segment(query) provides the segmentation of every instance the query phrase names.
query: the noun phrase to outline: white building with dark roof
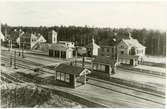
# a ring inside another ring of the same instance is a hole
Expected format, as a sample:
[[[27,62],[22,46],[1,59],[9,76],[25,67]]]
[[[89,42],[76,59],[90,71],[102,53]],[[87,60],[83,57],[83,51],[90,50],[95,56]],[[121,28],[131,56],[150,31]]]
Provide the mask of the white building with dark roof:
[[[2,34],[1,29],[1,22],[0,24],[0,39],[3,41],[5,41],[5,36]]]
[[[59,44],[61,44],[65,45],[70,48],[74,48],[75,47],[74,42],[66,41],[58,41]]]
[[[5,41],[5,37],[0,30],[0,39],[3,41]]]
[[[118,61],[120,63],[133,65],[137,65],[141,62],[143,61],[143,56],[145,56],[145,49],[146,47],[139,43],[138,40],[134,39],[130,36],[129,35],[129,39],[124,39],[117,45],[117,49]]]
[[[98,56],[98,50],[100,47],[100,46],[96,44],[94,38],[93,38],[91,43],[89,43],[86,47],[88,56]]]
[[[58,35],[56,31],[53,30],[49,32],[48,37],[48,43],[57,43],[57,35]]]
[[[44,37],[40,34],[35,35],[37,34],[27,33],[22,33],[22,35],[21,33],[19,37],[17,37],[16,41],[19,45],[20,43],[20,46],[24,46],[24,48],[30,49],[34,49],[38,47],[40,43],[45,43],[46,41]]]

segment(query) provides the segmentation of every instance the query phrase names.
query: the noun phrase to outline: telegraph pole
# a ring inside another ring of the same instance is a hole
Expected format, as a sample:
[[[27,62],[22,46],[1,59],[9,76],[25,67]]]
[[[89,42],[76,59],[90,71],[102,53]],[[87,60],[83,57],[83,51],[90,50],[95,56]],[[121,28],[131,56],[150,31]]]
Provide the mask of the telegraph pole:
[[[16,69],[16,49],[14,52],[14,69]]]
[[[19,31],[19,56],[21,56],[21,38],[20,33],[21,35],[21,28]]]
[[[9,63],[11,68],[12,66],[12,54],[10,52],[10,62]]]
[[[24,43],[23,41],[22,48],[22,58],[24,58],[24,50],[23,52],[24,48]]]
[[[75,49],[76,50],[75,53],[75,66],[77,66],[77,45]]]
[[[10,52],[9,50],[10,54],[10,67],[12,67],[12,51],[11,47],[12,43],[12,40],[9,40],[10,44],[9,42],[9,46]]]

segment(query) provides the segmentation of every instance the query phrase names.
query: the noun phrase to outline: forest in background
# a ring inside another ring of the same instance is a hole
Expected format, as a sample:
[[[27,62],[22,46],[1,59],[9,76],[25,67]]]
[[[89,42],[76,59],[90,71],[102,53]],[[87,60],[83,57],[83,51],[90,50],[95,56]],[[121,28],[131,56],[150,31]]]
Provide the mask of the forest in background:
[[[58,41],[62,40],[67,41],[71,41],[75,42],[78,46],[84,46],[91,42],[92,41],[92,37],[94,37],[96,43],[99,44],[105,40],[110,40],[114,38],[116,38],[118,42],[123,38],[129,37],[128,36],[128,32],[130,31],[132,35],[132,37],[136,39],[142,44],[146,47],[146,55],[161,56],[166,56],[166,32],[161,32],[157,30],[138,29],[124,28],[101,28],[85,26],[84,27],[78,26],[56,26],[48,27],[44,26],[36,27],[16,26],[9,26],[6,24],[2,24],[2,33],[4,34],[8,34],[12,37],[19,37],[14,34],[20,30],[20,29],[25,32],[34,33],[38,33],[42,34],[45,38],[47,41],[49,31],[54,30],[58,33]],[[117,34],[117,35],[115,34],[116,32]]]

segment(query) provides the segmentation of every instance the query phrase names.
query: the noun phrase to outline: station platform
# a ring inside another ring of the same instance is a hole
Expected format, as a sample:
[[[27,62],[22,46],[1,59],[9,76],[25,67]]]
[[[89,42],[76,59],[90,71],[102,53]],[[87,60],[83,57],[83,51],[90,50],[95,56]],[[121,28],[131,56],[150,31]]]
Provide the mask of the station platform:
[[[165,73],[165,71],[166,73],[165,68],[160,67],[156,67],[143,65],[137,65],[139,66],[135,66],[134,68],[146,70],[148,70],[156,72],[160,72]]]
[[[165,88],[166,80],[164,76],[164,78],[160,77],[153,76],[151,75],[143,74],[141,73],[140,75],[140,72],[133,71],[121,69],[117,69],[115,74],[110,77],[112,77],[118,79],[119,79],[125,82],[128,81],[129,81],[129,83],[133,84],[133,82],[135,83],[139,83],[145,85],[146,87],[149,86],[147,87],[152,87],[156,89],[156,90],[161,92],[165,92]]]

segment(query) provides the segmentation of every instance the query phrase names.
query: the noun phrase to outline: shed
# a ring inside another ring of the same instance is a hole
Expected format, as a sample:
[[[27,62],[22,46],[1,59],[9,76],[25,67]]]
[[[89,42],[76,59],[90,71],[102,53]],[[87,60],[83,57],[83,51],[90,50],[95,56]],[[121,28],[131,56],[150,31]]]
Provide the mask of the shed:
[[[94,70],[101,71],[108,75],[114,74],[115,72],[116,64],[116,60],[114,58],[110,57],[107,57],[99,56],[95,58],[92,62],[93,63],[92,66],[93,64],[92,69]]]
[[[90,56],[98,56],[98,50],[100,47],[100,46],[96,44],[94,39],[91,40],[93,41],[86,46],[87,51],[87,55]]]
[[[65,64],[63,63],[56,67],[56,80],[61,81],[66,83],[71,87],[75,88],[76,87],[78,83],[86,84],[86,75],[90,73],[91,73],[90,70],[76,66]]]
[[[65,58],[66,59],[74,57],[73,56],[73,49],[68,47],[68,46],[62,44],[54,43],[55,44],[51,44],[51,46],[49,48],[49,56],[53,56],[59,58]]]

